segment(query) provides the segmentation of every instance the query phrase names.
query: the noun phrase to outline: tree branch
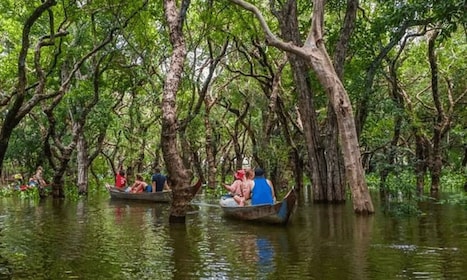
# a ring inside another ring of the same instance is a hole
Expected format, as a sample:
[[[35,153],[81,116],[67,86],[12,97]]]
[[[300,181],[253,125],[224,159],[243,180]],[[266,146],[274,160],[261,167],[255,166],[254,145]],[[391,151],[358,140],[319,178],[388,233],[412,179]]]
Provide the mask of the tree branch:
[[[243,8],[253,13],[255,17],[259,20],[261,26],[266,35],[266,39],[269,45],[274,46],[284,51],[287,51],[303,57],[308,55],[306,51],[290,42],[285,42],[281,40],[273,34],[265,20],[262,14],[257,7],[245,1],[241,0],[228,0],[233,3],[234,3]]]

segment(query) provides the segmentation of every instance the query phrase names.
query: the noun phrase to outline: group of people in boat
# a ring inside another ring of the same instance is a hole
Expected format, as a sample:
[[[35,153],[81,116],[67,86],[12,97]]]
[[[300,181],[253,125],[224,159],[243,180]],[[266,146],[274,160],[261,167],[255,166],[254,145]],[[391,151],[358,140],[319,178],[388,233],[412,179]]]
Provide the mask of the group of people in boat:
[[[237,170],[234,175],[234,181],[231,185],[227,184],[223,184],[224,188],[229,191],[229,195],[223,197],[220,203],[222,206],[229,207],[266,204],[274,204],[276,200],[273,184],[270,180],[265,178],[265,171],[261,168],[256,168],[254,171],[248,168],[248,169]]]
[[[264,170],[261,168],[252,169],[248,168],[237,170],[234,175],[234,181],[231,185],[223,183],[224,188],[229,191],[229,195],[223,196],[220,202],[222,206],[230,207],[250,205],[273,204],[276,202],[276,198],[274,188],[272,182],[268,179],[266,179]],[[141,174],[137,174],[133,183],[129,186],[126,176],[125,171],[120,167],[115,177],[115,186],[116,188],[129,193],[158,192],[165,190],[170,190],[167,181],[167,177],[161,173],[161,168],[155,168],[151,180],[151,184],[148,185]]]
[[[135,181],[130,185],[128,184],[125,172],[121,166],[116,174],[115,181],[115,187],[126,192],[131,193],[154,192],[160,192],[164,190],[170,190],[167,181],[167,177],[161,173],[161,169],[157,167],[155,168],[152,176],[151,177],[151,184],[147,184],[142,175],[138,173],[135,177]]]
[[[35,173],[30,177],[27,183],[24,183],[22,174],[16,174],[13,176],[16,181],[15,189],[23,191],[28,189],[39,188],[37,189],[42,189],[48,186],[49,184],[44,180],[43,175],[43,170],[42,166],[38,166]]]

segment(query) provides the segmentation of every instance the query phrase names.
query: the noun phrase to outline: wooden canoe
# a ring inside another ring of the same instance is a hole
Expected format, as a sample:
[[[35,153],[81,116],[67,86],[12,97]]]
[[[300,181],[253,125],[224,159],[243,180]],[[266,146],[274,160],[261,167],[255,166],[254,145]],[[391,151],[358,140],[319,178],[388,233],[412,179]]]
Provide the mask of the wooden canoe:
[[[123,199],[128,200],[145,201],[163,203],[167,203],[172,201],[172,190],[165,190],[161,192],[150,192],[132,193],[128,193],[116,187],[106,183],[106,188],[107,188],[112,199]],[[201,189],[202,183],[200,179],[196,184],[189,187],[192,189],[193,197]]]
[[[283,200],[272,205],[268,204],[257,205],[253,206],[245,206],[227,207],[221,205],[224,215],[229,218],[233,218],[239,220],[249,221],[261,223],[278,224],[285,224],[287,223],[295,208],[296,202],[296,191],[292,188],[286,195]]]
[[[106,189],[107,188],[112,199],[121,199],[128,200],[145,201],[154,202],[167,203],[172,201],[172,190],[167,191],[157,192],[150,192],[132,193],[128,193],[122,190],[110,185],[106,185]]]

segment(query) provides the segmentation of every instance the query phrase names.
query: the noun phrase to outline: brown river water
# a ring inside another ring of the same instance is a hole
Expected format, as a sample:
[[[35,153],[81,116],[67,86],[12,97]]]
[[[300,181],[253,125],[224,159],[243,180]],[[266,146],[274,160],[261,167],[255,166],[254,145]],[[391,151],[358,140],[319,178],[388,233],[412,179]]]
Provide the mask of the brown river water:
[[[207,201],[201,196],[196,198],[184,225],[168,225],[169,204],[158,204],[111,201],[107,195],[91,195],[86,199],[75,201],[62,200],[58,201],[51,200],[37,201],[12,197],[0,199],[0,279],[320,279],[467,279],[467,208],[463,206],[440,205],[433,202],[421,204],[422,215],[415,217],[391,217],[382,213],[377,203],[375,215],[363,217],[354,215],[350,201],[343,205],[327,205],[313,204],[308,193],[301,193],[296,211],[289,224],[285,227],[249,224],[226,219],[215,201]]]

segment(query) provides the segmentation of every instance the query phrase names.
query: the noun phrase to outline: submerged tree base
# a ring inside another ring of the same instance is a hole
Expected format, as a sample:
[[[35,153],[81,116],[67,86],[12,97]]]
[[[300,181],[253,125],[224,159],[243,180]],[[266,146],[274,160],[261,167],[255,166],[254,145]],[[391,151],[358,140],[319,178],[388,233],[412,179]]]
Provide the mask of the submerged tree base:
[[[169,223],[174,224],[180,224],[178,223],[182,224],[182,223],[184,224],[186,220],[186,216],[178,216],[170,215],[169,218]]]

